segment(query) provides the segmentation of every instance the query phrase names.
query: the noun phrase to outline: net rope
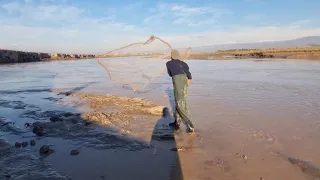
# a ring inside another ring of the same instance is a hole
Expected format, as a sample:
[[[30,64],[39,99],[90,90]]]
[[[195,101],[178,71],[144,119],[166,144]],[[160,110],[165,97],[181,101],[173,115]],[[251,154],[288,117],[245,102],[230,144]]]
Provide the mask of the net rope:
[[[155,81],[154,80],[163,75],[166,71],[165,64],[166,60],[170,59],[171,55],[172,46],[167,42],[158,37],[153,35],[144,42],[139,42],[130,44],[110,51],[105,53],[98,58],[98,64],[102,66],[106,72],[108,76],[111,81],[117,84],[130,86],[134,94],[142,91]],[[161,47],[165,49],[164,51],[160,52],[158,51],[150,53],[145,53],[151,50],[145,49],[157,40],[161,43],[156,45],[157,51]],[[186,48],[188,49],[179,50],[180,60],[187,60],[191,52],[191,48]],[[140,55],[136,55],[129,50],[139,51]],[[134,81],[139,78],[143,78],[143,81]],[[127,75],[127,77],[123,76]]]

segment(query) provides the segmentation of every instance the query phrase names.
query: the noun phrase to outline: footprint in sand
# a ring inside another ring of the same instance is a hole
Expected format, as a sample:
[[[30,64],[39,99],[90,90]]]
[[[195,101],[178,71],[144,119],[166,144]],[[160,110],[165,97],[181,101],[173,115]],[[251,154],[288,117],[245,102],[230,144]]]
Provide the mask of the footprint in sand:
[[[203,172],[198,174],[198,179],[210,179],[211,177],[215,177],[219,176],[220,177],[225,177],[222,179],[235,179],[236,175],[232,172],[232,168],[231,168],[230,164],[221,157],[217,157],[212,160],[208,160],[204,162]]]
[[[264,143],[273,148],[283,149],[282,145],[279,142],[276,138],[276,137],[264,131],[257,129],[251,129],[244,126],[232,124],[227,124],[228,128],[229,128],[233,131],[239,133],[244,133],[248,134],[249,139],[259,142]]]
[[[275,142],[275,138],[273,136],[266,132],[264,132],[260,130],[254,130],[250,133],[252,133],[252,138],[255,140],[260,141]]]
[[[227,125],[232,131],[242,133],[249,133],[253,140],[259,141],[262,142],[268,142],[272,143],[275,142],[275,137],[266,132],[262,131],[263,130],[251,129],[247,128],[243,126],[238,125],[234,125],[231,124]]]
[[[280,142],[272,135],[269,134],[269,133],[259,130],[251,130],[252,139],[258,141],[258,142],[262,142],[267,143],[267,144],[269,147],[270,148],[284,149]]]
[[[207,168],[218,167],[225,171],[229,171],[230,170],[230,166],[229,165],[226,161],[219,157],[218,157],[216,158],[214,159],[216,160],[208,160],[204,162],[205,168]]]

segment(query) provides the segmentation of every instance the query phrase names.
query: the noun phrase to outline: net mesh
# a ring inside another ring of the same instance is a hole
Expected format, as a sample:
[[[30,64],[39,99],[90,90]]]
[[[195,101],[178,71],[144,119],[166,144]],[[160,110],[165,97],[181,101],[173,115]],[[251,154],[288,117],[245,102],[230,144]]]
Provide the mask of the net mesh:
[[[152,84],[155,79],[163,75],[166,71],[166,63],[171,57],[171,52],[172,48],[170,44],[159,38],[155,36],[152,36],[144,42],[133,43],[128,45],[108,52],[103,55],[104,58],[99,58],[98,62],[105,70],[110,80],[114,83],[121,85],[125,85],[130,87],[134,93],[141,92],[147,87]],[[186,49],[179,49],[180,60],[187,60],[191,51],[191,47]]]

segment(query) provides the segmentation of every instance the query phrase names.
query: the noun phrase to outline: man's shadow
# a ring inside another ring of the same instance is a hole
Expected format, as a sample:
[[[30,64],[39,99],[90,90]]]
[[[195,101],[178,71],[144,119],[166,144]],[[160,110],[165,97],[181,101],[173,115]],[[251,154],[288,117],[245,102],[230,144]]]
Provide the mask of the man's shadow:
[[[163,169],[157,172],[163,177],[155,177],[155,179],[160,178],[160,179],[177,180],[183,180],[183,176],[181,166],[180,159],[179,159],[177,143],[176,138],[179,134],[171,127],[169,127],[169,123],[174,121],[170,113],[168,108],[163,108],[163,116],[157,122],[154,127],[150,144],[154,147],[154,155],[159,157],[155,158],[161,160],[162,166],[159,168]]]
[[[175,100],[173,88],[168,87],[165,91],[168,97],[170,102],[172,114],[173,113],[175,112]]]

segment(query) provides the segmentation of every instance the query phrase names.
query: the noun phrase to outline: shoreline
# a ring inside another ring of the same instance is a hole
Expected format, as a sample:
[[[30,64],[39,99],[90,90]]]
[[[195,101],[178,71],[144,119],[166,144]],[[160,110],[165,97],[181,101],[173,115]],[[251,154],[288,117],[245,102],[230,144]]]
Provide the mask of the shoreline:
[[[242,59],[275,59],[279,58],[288,59],[316,60],[320,60],[320,47],[294,47],[290,48],[277,48],[255,49],[242,49],[220,50],[212,52],[190,52],[190,55],[188,59],[201,60],[219,60]],[[155,56],[160,54],[158,53],[152,54],[148,53],[132,54],[108,55],[79,54],[50,53],[31,52],[27,52],[11,50],[0,49],[0,64],[21,63],[33,62],[50,61],[74,60],[81,59],[113,58],[118,57],[143,56]],[[169,57],[164,57],[169,59]]]
[[[55,53],[51,53],[33,52],[29,52],[10,50],[0,49],[0,64],[21,63],[33,62],[50,61],[70,60],[83,59],[92,59],[96,57],[96,55],[90,54],[75,54]]]

